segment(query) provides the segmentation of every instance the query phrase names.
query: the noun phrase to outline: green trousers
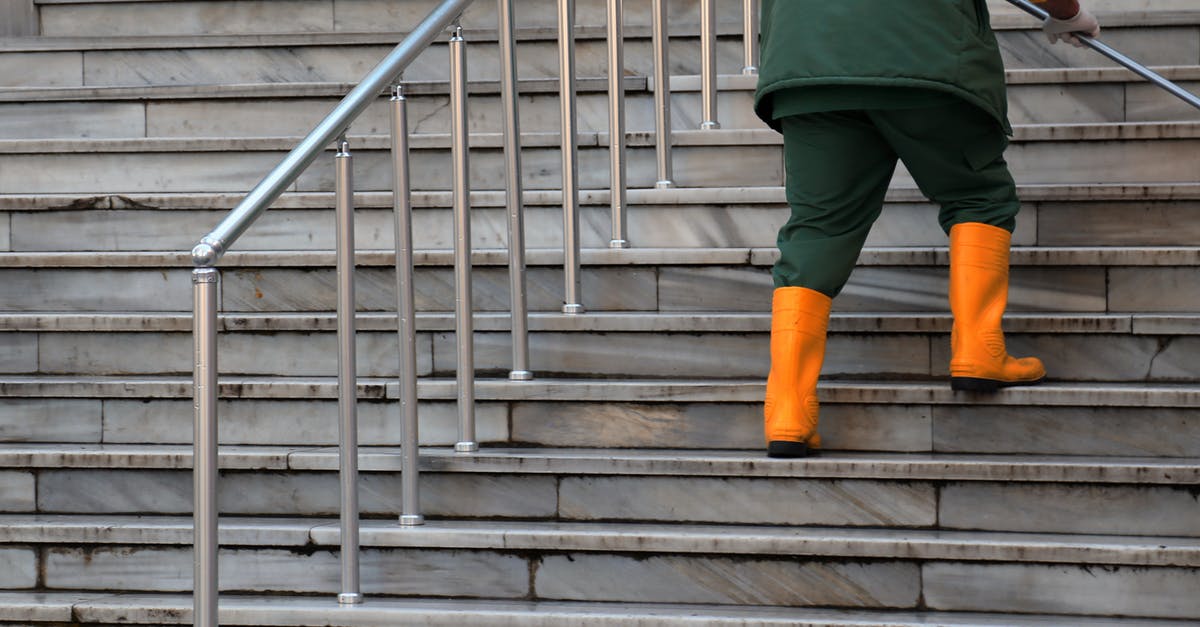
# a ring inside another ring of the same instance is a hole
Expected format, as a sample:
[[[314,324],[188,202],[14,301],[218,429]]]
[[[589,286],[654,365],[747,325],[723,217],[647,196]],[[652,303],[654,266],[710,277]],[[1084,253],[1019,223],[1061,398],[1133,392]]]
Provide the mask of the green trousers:
[[[940,206],[939,223],[946,233],[957,223],[980,222],[1013,231],[1019,204],[1013,180],[1003,156],[1008,139],[993,118],[964,100],[931,107],[823,112],[789,116],[781,119],[784,143],[787,198],[792,216],[779,232],[777,243],[782,255],[772,270],[776,287],[806,287],[834,297],[841,291],[852,271],[872,225],[880,214],[887,188],[898,161],[903,162],[923,193]]]

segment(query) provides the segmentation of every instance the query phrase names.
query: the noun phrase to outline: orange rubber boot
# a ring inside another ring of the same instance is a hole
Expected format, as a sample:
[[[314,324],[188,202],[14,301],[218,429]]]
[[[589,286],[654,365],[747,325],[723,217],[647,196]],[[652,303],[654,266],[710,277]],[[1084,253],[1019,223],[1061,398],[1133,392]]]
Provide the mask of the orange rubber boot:
[[[952,335],[951,386],[953,390],[985,392],[992,392],[1002,387],[1037,384],[1045,377],[1045,370],[1041,361],[1035,357],[1015,358],[1007,354],[1001,323],[1007,302],[1011,234],[1005,229],[980,223],[962,223],[952,227],[950,233],[950,275],[949,298],[954,320]]]
[[[831,298],[817,291],[801,287],[776,288],[773,294],[771,337],[771,367],[767,382],[764,413],[769,457],[804,457],[821,445],[817,432],[818,418],[817,381],[824,357],[827,327],[831,306]]]

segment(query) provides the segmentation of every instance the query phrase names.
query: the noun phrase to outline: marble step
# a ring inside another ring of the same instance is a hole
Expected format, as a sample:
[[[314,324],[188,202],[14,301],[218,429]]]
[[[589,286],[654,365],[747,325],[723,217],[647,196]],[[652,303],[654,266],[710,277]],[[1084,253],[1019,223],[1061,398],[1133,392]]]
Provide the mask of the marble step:
[[[0,195],[0,251],[188,251],[199,237],[218,223],[242,197],[234,193],[162,194],[145,193],[125,195]],[[1018,192],[1025,201],[1013,240],[1015,246],[1191,246],[1200,240],[1200,184],[1154,185],[1021,185]],[[781,187],[634,189],[628,193],[629,236],[635,247],[774,248],[776,232],[790,214]],[[274,250],[331,250],[334,245],[333,202],[332,193],[285,193],[236,244],[233,251]],[[936,209],[914,188],[894,188],[867,242],[868,246],[944,246],[947,240],[935,221]],[[394,249],[392,201],[390,192],[356,193],[356,244],[363,249]],[[527,246],[534,248],[561,248],[561,192],[531,189],[524,195]],[[450,249],[453,245],[449,192],[415,192],[413,199],[419,249]],[[471,195],[473,247],[480,249],[505,247],[508,229],[504,192],[479,190]],[[610,195],[605,189],[581,191],[581,240],[585,248],[605,248],[611,238]]]
[[[189,36],[81,37],[6,39],[0,47],[0,87],[79,87],[225,84],[271,82],[358,82],[403,39],[402,33],[332,33]],[[518,32],[518,73],[522,79],[558,77],[556,28],[531,28]],[[464,35],[468,43],[468,75],[471,80],[499,81],[500,74],[499,52],[494,30],[469,30]],[[608,63],[604,26],[577,28],[576,76],[606,76]],[[697,27],[683,27],[671,38],[670,69],[672,75],[700,73],[700,45]],[[652,45],[648,26],[626,28],[624,72],[644,76],[653,74]],[[404,72],[405,80],[447,80],[448,68],[447,35],[422,52]],[[732,34],[725,25],[717,42],[718,71],[724,74],[741,74],[744,58],[739,24]],[[1180,55],[1161,55],[1160,65],[1188,64]],[[35,63],[43,70],[33,76],[21,69]]]
[[[425,528],[401,529],[390,521],[368,521],[363,531],[363,591],[372,595],[422,594],[538,600],[700,602],[748,606],[916,607],[913,591],[931,597],[943,597],[946,609],[959,609],[950,598],[965,587],[951,583],[951,574],[965,571],[1002,589],[989,595],[972,589],[970,603],[1003,603],[997,597],[1031,589],[1036,584],[1055,573],[1060,589],[1098,596],[1117,584],[1137,588],[1167,585],[1155,598],[1112,602],[1079,612],[1188,617],[1192,608],[1163,612],[1151,603],[1170,597],[1196,578],[1195,540],[1176,538],[1063,537],[1050,535],[758,528],[503,523],[430,523]],[[15,542],[54,542],[42,552],[15,546],[7,551],[10,563],[36,562],[43,589],[180,592],[190,589],[191,551],[182,535],[190,535],[190,521],[178,519],[161,526],[119,519],[87,525],[41,517],[30,520],[45,524],[32,535],[16,534]],[[277,520],[263,524],[233,522],[232,533],[246,539],[222,550],[221,588],[228,591],[329,593],[338,591],[337,532],[335,523]],[[1112,573],[1126,569],[1115,581],[1084,581],[1084,575],[1097,565]],[[22,587],[24,571],[10,572],[6,588]],[[804,580],[804,586],[769,584],[780,576]],[[132,544],[110,539],[124,534],[137,535]],[[9,536],[10,526],[0,522],[0,537]],[[308,540],[301,553],[293,547],[296,540]],[[274,545],[271,538],[285,536],[285,546]],[[1017,611],[1019,605],[995,609]]]
[[[718,605],[639,603],[528,602],[414,598],[397,599],[373,598],[366,605],[347,608],[328,598],[280,595],[262,596],[224,594],[221,598],[220,623],[227,625],[334,625],[343,627],[418,626],[441,627],[512,626],[555,627],[567,624],[583,627],[622,627],[633,623],[646,627],[680,627],[684,626],[737,627],[784,625],[791,627],[923,627],[933,624],[949,627],[1044,627],[1082,620],[1097,627],[1184,627],[1194,622],[1165,619],[1090,617],[1051,615],[929,611],[772,608]],[[101,625],[118,619],[123,624],[191,624],[191,595],[102,594],[74,592],[38,593],[0,593],[0,620],[19,620],[24,624],[68,620],[84,625]]]
[[[291,0],[285,1],[205,0],[185,3],[158,0],[129,2],[116,5],[92,2],[60,2],[53,0],[37,0],[43,36],[54,37],[266,34],[275,33],[393,32],[420,22],[438,3],[430,0],[389,2],[375,0]],[[555,0],[524,0],[513,9],[519,28],[554,29],[557,25],[557,8]],[[461,23],[467,29],[496,29],[497,20],[495,3],[475,2],[462,14]],[[576,6],[576,22],[579,26],[604,27],[607,22],[606,5],[600,0],[581,0]],[[694,30],[699,23],[699,2],[695,0],[677,0],[668,6],[672,26],[685,25]],[[623,3],[624,22],[627,27],[650,27],[651,5],[648,0],[637,0]],[[716,7],[719,24],[729,31],[742,26],[742,6],[737,3],[724,3]],[[1149,17],[1159,22],[1168,18],[1154,10]]]
[[[1200,457],[1200,422],[1194,409],[1194,387],[1142,386],[1055,385],[1055,391],[1016,400],[1006,393],[992,398],[949,394],[944,381],[903,392],[885,384],[826,382],[821,385],[821,434],[828,449],[888,452]],[[486,446],[514,443],[553,447],[620,447],[762,450],[762,382],[758,381],[739,385],[709,381],[714,396],[697,398],[663,384],[652,391],[666,394],[657,398],[624,390],[615,382],[607,383],[610,399],[544,392],[569,388],[566,382],[540,381],[532,394],[499,398],[486,392],[476,405],[477,438]],[[192,442],[193,409],[188,381],[178,378],[175,387],[143,380],[70,380],[52,377],[42,380],[4,381],[5,400],[0,410],[0,441],[18,443],[51,442],[93,444],[186,444]],[[251,390],[229,384],[219,405],[220,442],[233,445],[269,445],[326,446],[338,443],[336,393],[327,381],[304,388],[277,380],[273,389],[260,382]],[[357,404],[360,441],[369,446],[399,446],[397,393],[377,392],[366,384]],[[421,444],[448,447],[457,442],[458,412],[451,396],[431,394],[440,383],[420,383],[425,396],[419,406]]]
[[[132,88],[94,88],[13,89],[0,93],[0,139],[67,138],[202,137],[303,135],[327,115],[353,86],[341,83],[315,83],[295,84],[265,83],[253,85],[179,86]],[[545,79],[521,81],[520,122],[523,131],[551,132],[560,129],[558,80]],[[445,84],[405,84],[412,133],[449,133],[449,98]],[[578,128],[587,131],[608,130],[607,78],[581,78],[578,83]],[[501,132],[503,120],[497,83],[477,82],[470,87],[469,124],[473,132]],[[655,129],[653,96],[644,77],[629,77],[626,81],[626,128],[632,132],[651,132]],[[722,125],[731,128],[763,128],[752,110],[749,91],[724,91],[719,98]],[[699,129],[701,117],[699,90],[677,87],[672,96],[672,129]],[[353,128],[358,133],[388,133],[390,128],[390,99],[382,96],[357,119]],[[1093,120],[1113,122],[1124,121],[1124,116]],[[1151,122],[1156,113],[1145,116]]]
[[[1054,457],[829,452],[803,461],[767,459],[762,452],[601,449],[488,449],[466,456],[446,447],[422,450],[421,509],[430,518],[513,518],[565,522],[616,522],[918,528],[929,530],[1199,537],[1197,504],[1189,491],[1200,475],[1198,459]],[[191,446],[73,445],[4,445],[0,450],[6,499],[0,504],[4,512],[16,514],[186,514],[192,511]],[[336,448],[277,447],[223,447],[220,510],[234,516],[336,516],[339,503]],[[361,512],[368,517],[392,517],[399,511],[400,486],[398,449],[363,448],[360,459]]]
[[[87,87],[178,84],[216,84],[270,82],[358,82],[403,36],[397,33],[290,33],[253,35],[17,38],[6,40],[0,51],[0,87]],[[1144,64],[1153,66],[1194,65],[1200,57],[1200,18],[1194,10],[1171,18],[1166,25],[1108,23],[1102,38]],[[1022,19],[1016,29],[997,31],[1004,60],[1009,68],[1116,67],[1115,63],[1095,53],[1066,46],[1049,46],[1033,19]],[[552,78],[558,71],[555,28],[529,28],[519,34],[518,71],[523,78]],[[604,76],[608,64],[603,26],[586,26],[577,31],[577,75]],[[466,33],[471,46],[469,70],[471,79],[499,80],[499,63],[494,31],[486,29]],[[701,66],[696,26],[685,24],[673,30],[670,54],[671,74],[698,74]],[[648,26],[633,26],[626,29],[624,71],[639,75],[652,75],[652,52]],[[740,24],[721,24],[717,46],[717,68],[721,74],[741,74],[744,59]],[[409,80],[444,80],[448,72],[446,44],[438,41],[419,56],[405,72]],[[33,75],[20,69],[34,63],[43,70]]]
[[[251,189],[300,139],[280,138],[227,138],[91,140],[0,140],[0,187],[18,194],[44,193],[233,192]],[[1200,179],[1200,166],[1186,157],[1200,145],[1200,122],[1020,126],[1006,156],[1015,178],[1025,183],[1189,183]],[[779,186],[783,178],[780,136],[769,129],[679,131],[674,133],[675,183],[687,187]],[[525,133],[522,154],[525,186],[529,189],[555,189],[560,185],[561,154],[556,133]],[[417,190],[449,190],[449,136],[432,134],[413,137],[412,176]],[[385,190],[391,187],[391,160],[386,136],[353,137],[356,190]],[[477,134],[472,138],[471,181],[474,189],[503,189],[504,182],[502,143],[499,134]],[[580,133],[580,187],[601,188],[608,185],[607,136],[599,133]],[[629,187],[652,187],[655,180],[653,136],[633,132],[628,138]],[[331,191],[333,158],[318,159],[297,181],[293,191]],[[900,167],[892,184],[912,188],[911,177]],[[741,166],[735,169],[714,167],[735,158]]]
[[[261,84],[243,85],[14,89],[0,92],[0,139],[269,136],[303,134],[312,128],[353,86],[341,83]],[[1008,72],[1010,118],[1014,124],[1147,122],[1198,119],[1200,112],[1122,69],[1070,69],[1061,71],[1017,70]],[[446,83],[408,83],[407,93],[412,133],[449,133],[448,96]],[[521,128],[526,131],[553,132],[559,129],[558,81],[547,79],[522,81]],[[762,128],[751,109],[756,76],[727,75],[720,78],[719,118],[724,128]],[[583,78],[578,81],[579,129],[604,131],[608,129],[607,78]],[[471,86],[470,127],[475,133],[502,131],[498,83],[477,82]],[[672,127],[677,130],[698,128],[702,118],[697,76],[673,77]],[[653,95],[644,76],[626,79],[626,128],[633,132],[652,132],[655,127]],[[391,126],[388,100],[382,97],[353,126],[358,133],[386,133]],[[1195,91],[1200,90],[1200,71],[1194,66],[1162,69],[1164,75]]]
[[[402,549],[452,549],[471,550],[612,552],[665,554],[787,555],[792,556],[879,559],[943,560],[1191,567],[1200,567],[1200,540],[1180,537],[1146,537],[945,531],[715,525],[659,525],[616,523],[550,523],[531,521],[475,521],[431,520],[417,527],[401,527],[389,520],[367,519],[361,521],[360,542],[363,547]],[[167,516],[71,515],[0,514],[0,543],[7,545],[69,545],[82,548],[90,545],[165,546],[192,544],[192,517]],[[248,548],[339,547],[339,520],[326,518],[280,518],[222,517],[219,527],[220,544]]]
[[[432,2],[381,2],[377,0],[292,1],[280,2],[213,0],[182,3],[161,0],[115,4],[92,2],[37,0],[43,37],[85,36],[212,35],[310,32],[349,32],[392,31],[420,21],[436,4]],[[1129,2],[1125,0],[1094,0],[1089,6],[1107,25],[1187,23],[1194,18],[1195,7],[1183,0],[1164,3]],[[551,0],[524,3],[515,9],[520,27],[556,28],[555,5]],[[1028,27],[1032,19],[998,0],[988,0],[994,28]],[[496,28],[496,9],[488,2],[476,2],[461,17],[465,28]],[[607,21],[604,3],[587,0],[577,3],[576,24],[602,27]],[[699,21],[699,5],[693,0],[670,4],[670,24],[695,26]],[[650,2],[625,2],[624,21],[627,26],[648,26],[650,22]],[[732,29],[741,26],[741,5],[725,2],[716,8],[718,22]]]
[[[1190,313],[1196,311],[1200,296],[1193,287],[1200,278],[1196,248],[1070,248],[1017,251],[1010,277],[1009,310],[1013,312],[1130,313]],[[770,267],[776,251],[759,249],[603,249],[584,254],[581,299],[589,311],[675,312],[769,312],[772,289]],[[1,253],[0,290],[6,312],[178,312],[191,310],[190,273],[184,253]],[[232,313],[334,311],[337,279],[325,252],[230,253],[220,287],[223,311]],[[947,272],[944,249],[930,248],[868,249],[835,306],[838,311],[878,312],[946,311]],[[395,280],[389,252],[362,253],[355,281],[359,311],[395,311]],[[429,252],[433,265],[418,265],[415,272],[416,307],[420,312],[454,310],[453,270],[445,264],[446,252]],[[559,311],[562,301],[562,271],[554,261],[562,256],[560,251],[545,251],[543,265],[530,264],[526,275],[530,311]],[[509,271],[504,265],[479,265],[472,272],[475,311],[506,311],[509,307]],[[499,262],[506,256],[500,251],[480,254]]]
[[[1000,406],[1101,407],[1194,407],[1200,392],[1195,386],[1170,384],[1065,383],[1009,388],[994,395],[953,394],[945,384],[922,382],[890,382],[845,380],[820,383],[823,403],[913,404],[952,405],[983,403]],[[544,379],[516,382],[505,379],[476,378],[477,401],[506,401],[659,402],[761,402],[763,390],[762,380],[582,379]],[[151,399],[192,398],[191,377],[145,376],[83,377],[9,375],[0,377],[0,396],[14,398],[120,398]],[[223,377],[218,391],[223,399],[332,399],[337,397],[336,379],[328,377],[228,377]],[[398,384],[393,380],[361,377],[358,382],[358,398],[366,400],[398,399]],[[455,381],[446,379],[422,379],[418,389],[423,400],[456,400]]]
[[[536,325],[528,337],[531,365],[544,376],[589,377],[745,378],[764,377],[769,368],[769,322],[767,314],[756,314],[752,330],[744,320],[723,316],[671,325],[678,314],[648,315],[635,322],[633,316],[617,314],[617,324],[606,324],[606,313],[581,324]],[[1042,354],[1051,381],[1200,382],[1200,366],[1193,357],[1200,348],[1200,320],[1192,316],[1154,316],[1139,321],[1140,326],[1160,325],[1157,332],[1133,334],[1131,315],[1029,317],[1007,332],[1008,350],[1017,355]],[[189,374],[194,366],[192,329],[79,330],[20,331],[5,323],[0,334],[0,373],[87,376]],[[830,378],[940,380],[948,376],[950,319],[943,315],[936,322],[911,316],[859,316],[845,322],[858,330],[831,332],[822,374]],[[262,323],[263,317],[237,316],[226,320],[219,342],[222,374],[240,376],[323,376],[337,373],[337,339],[332,315],[321,313],[319,326],[309,326],[316,316],[291,316],[284,329],[268,324],[250,330],[238,323]],[[386,324],[364,325],[356,335],[358,375],[366,377],[391,377],[399,374],[394,314]],[[448,316],[442,316],[441,327],[416,334],[418,376],[453,376],[457,367],[456,336]],[[501,377],[512,365],[511,339],[504,314],[474,334],[474,364],[477,373]],[[1162,333],[1163,327],[1178,327],[1182,332]],[[717,350],[721,359],[707,358]]]

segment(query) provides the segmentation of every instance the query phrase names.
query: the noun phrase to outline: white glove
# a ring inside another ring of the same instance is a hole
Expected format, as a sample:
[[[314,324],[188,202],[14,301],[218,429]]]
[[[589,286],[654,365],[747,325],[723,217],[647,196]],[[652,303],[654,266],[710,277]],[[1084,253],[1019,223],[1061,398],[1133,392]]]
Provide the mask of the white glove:
[[[1077,47],[1084,47],[1083,42],[1072,33],[1082,33],[1094,38],[1099,36],[1101,26],[1093,15],[1081,8],[1077,15],[1067,20],[1050,17],[1044,22],[1043,30],[1052,45],[1060,40],[1067,42]]]

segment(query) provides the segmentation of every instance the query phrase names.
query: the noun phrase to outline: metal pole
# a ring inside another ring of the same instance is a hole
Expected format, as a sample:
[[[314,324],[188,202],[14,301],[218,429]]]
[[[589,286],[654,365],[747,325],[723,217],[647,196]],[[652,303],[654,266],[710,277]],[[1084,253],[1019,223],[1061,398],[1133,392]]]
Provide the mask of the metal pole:
[[[741,72],[745,75],[756,75],[758,71],[758,64],[759,50],[758,45],[759,23],[759,0],[744,0],[743,26],[744,46],[744,66]]]
[[[217,409],[218,393],[217,333],[219,273],[215,268],[195,268],[192,274],[194,310],[194,441],[193,464],[194,500],[194,575],[194,612],[193,623],[195,627],[218,627],[218,508],[217,501],[218,455]]]
[[[579,209],[578,170],[577,159],[575,47],[574,34],[575,12],[575,0],[558,0],[558,30],[560,65],[560,84],[563,208],[564,234],[564,264],[565,288],[563,312],[567,314],[583,314],[585,310],[580,298],[581,285],[580,278]]]
[[[335,161],[337,300],[339,451],[341,494],[340,526],[342,581],[342,592],[337,596],[340,604],[356,604],[362,601],[359,582],[358,469],[356,393],[355,299],[354,280],[355,258],[352,159],[348,143],[344,137],[339,139]]]
[[[462,26],[457,26],[450,41],[451,89],[451,119],[454,222],[455,258],[457,370],[459,437],[454,449],[459,452],[473,452],[478,450],[475,432],[474,397],[473,314],[471,280],[471,246],[469,180],[469,142],[467,122],[467,90],[466,43],[462,36]]]
[[[656,142],[657,176],[656,188],[663,189],[673,187],[673,181],[671,149],[671,120],[669,48],[667,0],[653,0],[652,13],[652,42],[654,50],[654,92],[656,116]]]
[[[1085,35],[1076,33],[1076,37],[1088,47],[1123,66],[1179,98],[1195,108],[1200,109],[1200,97],[1185,90],[1180,86],[1104,43]],[[1025,0],[1009,0],[1009,2],[1040,20],[1045,21],[1050,16],[1047,12]]]
[[[608,25],[607,32],[608,42],[609,90],[610,172],[612,236],[609,244],[610,248],[629,248],[625,210],[627,202],[625,151],[625,96],[623,82],[624,69],[623,38],[623,0],[608,0]]]
[[[714,0],[701,0],[701,54],[702,66],[701,75],[702,89],[703,119],[700,128],[704,130],[712,130],[720,128],[717,111],[717,92],[716,41],[716,14]]]
[[[504,119],[504,153],[506,157],[506,202],[508,213],[512,359],[512,368],[509,374],[510,380],[530,381],[534,378],[529,363],[528,324],[525,251],[525,237],[519,117],[517,94],[517,66],[515,52],[515,17],[512,0],[498,0],[498,18],[501,65],[502,102]]]
[[[391,130],[393,169],[393,201],[396,255],[397,303],[397,317],[399,348],[399,402],[402,430],[401,455],[402,506],[399,525],[414,526],[424,523],[420,511],[419,488],[419,447],[416,339],[412,224],[409,167],[407,108],[401,85],[394,85],[391,99]]]

